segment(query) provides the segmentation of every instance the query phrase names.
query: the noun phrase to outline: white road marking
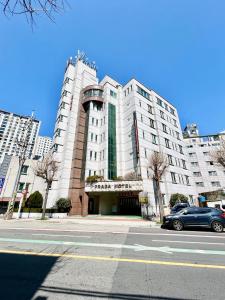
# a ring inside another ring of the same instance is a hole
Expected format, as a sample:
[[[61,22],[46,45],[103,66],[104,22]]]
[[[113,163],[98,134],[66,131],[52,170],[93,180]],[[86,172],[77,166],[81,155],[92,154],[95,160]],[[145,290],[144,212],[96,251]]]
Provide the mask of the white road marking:
[[[46,240],[24,239],[23,239],[22,239],[0,238],[0,242],[9,242],[18,244],[19,243],[39,244],[60,245],[75,246],[88,247],[86,248],[93,247],[102,248],[123,249],[128,249],[136,251],[153,251],[171,254],[176,253],[188,253],[193,254],[214,255],[218,255],[225,256],[225,251],[217,250],[208,250],[196,249],[176,248],[172,248],[167,246],[163,247],[154,247],[136,244],[134,245],[110,244],[96,243],[74,242],[68,241]]]
[[[211,245],[225,245],[225,243],[221,243],[207,242],[198,242],[184,241],[168,240],[152,240],[152,242],[159,242],[174,243],[181,243],[192,244],[196,244]]]
[[[94,233],[98,233],[107,234],[105,233],[114,234],[121,234],[134,235],[153,236],[172,236],[187,237],[210,238],[225,239],[225,235],[222,234],[224,233],[218,233],[210,235],[189,234],[179,233],[169,233],[171,234],[165,233],[144,233],[140,232],[114,231],[93,230],[85,230],[73,229],[69,229],[43,228],[37,228],[39,229],[33,228],[28,228],[20,227],[22,228],[16,227],[10,227],[8,228],[0,228],[0,230],[16,230],[35,231],[43,231],[62,232],[77,232]]]
[[[76,237],[80,238],[78,237],[85,238],[91,238],[90,236],[78,235],[62,235],[58,234],[60,235],[56,234],[47,234],[41,233],[43,234],[32,234],[32,236],[42,236],[57,237],[74,237],[72,238]]]

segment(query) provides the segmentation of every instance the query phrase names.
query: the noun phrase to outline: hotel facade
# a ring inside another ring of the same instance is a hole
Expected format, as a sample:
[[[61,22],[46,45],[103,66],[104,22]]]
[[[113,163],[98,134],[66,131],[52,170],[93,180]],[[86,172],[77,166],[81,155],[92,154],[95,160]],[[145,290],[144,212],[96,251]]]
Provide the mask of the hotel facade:
[[[191,203],[194,203],[197,197],[196,190],[193,184],[184,141],[177,111],[174,106],[155,92],[134,79],[123,85],[108,76],[99,81],[97,77],[95,64],[88,62],[84,54],[80,52],[75,60],[71,59],[67,62],[61,96],[59,103],[53,140],[54,157],[59,163],[59,168],[56,180],[53,182],[48,201],[48,207],[52,207],[59,198],[70,198],[72,205],[71,214],[79,215],[96,214],[157,214],[157,208],[151,171],[148,165],[149,158],[154,151],[162,151],[169,161],[169,166],[161,181],[161,187],[165,209],[167,208],[171,194],[180,193],[187,195]],[[90,183],[90,177],[99,175],[99,181]],[[145,198],[145,204],[140,204],[140,195]]]

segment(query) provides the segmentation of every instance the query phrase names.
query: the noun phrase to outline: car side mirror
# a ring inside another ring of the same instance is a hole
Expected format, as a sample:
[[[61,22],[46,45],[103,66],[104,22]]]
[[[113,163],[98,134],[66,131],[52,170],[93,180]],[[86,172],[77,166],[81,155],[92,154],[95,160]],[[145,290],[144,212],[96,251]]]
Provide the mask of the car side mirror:
[[[183,214],[186,215],[189,213],[186,211],[184,211]]]

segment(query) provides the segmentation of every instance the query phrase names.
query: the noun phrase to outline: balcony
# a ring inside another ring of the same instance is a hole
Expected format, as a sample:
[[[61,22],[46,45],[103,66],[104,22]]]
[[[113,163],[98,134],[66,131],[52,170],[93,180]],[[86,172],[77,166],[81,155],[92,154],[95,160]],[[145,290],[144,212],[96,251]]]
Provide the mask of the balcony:
[[[91,85],[89,86],[88,86],[82,90],[82,104],[84,105],[90,102],[91,101],[98,102],[96,103],[102,104],[104,102],[103,93],[104,90],[102,86],[98,85]]]

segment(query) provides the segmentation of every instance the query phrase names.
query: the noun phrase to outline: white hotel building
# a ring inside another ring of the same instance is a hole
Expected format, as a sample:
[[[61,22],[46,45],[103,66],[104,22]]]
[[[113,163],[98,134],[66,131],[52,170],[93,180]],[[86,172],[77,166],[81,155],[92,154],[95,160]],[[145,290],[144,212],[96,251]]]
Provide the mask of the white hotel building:
[[[217,151],[220,146],[221,142],[225,140],[225,131],[217,134],[205,135],[200,135],[196,124],[188,124],[184,131],[184,139],[186,146],[188,154],[194,183],[196,187],[198,193],[205,193],[223,189],[225,189],[225,170],[214,162],[211,154],[216,151]]]
[[[156,211],[156,207],[153,183],[148,165],[148,157],[155,151],[162,151],[168,158],[170,165],[161,183],[161,187],[164,198],[165,209],[172,193],[181,193],[187,195],[192,202],[197,198],[196,190],[191,181],[191,176],[177,110],[173,105],[152,90],[146,87],[135,79],[131,80],[123,86],[108,76],[106,76],[99,82],[96,73],[95,65],[88,62],[83,54],[79,54],[75,62],[71,58],[67,64],[57,116],[53,144],[55,158],[59,161],[59,170],[58,175],[52,186],[48,201],[48,207],[53,206],[56,200],[62,197],[69,197],[72,202],[71,214],[83,215],[92,214],[141,214],[141,207],[138,200],[139,192],[145,192],[148,198],[148,210],[150,214]],[[93,175],[102,175],[102,181],[91,184],[86,182],[86,178]],[[116,180],[120,177],[127,178],[130,172],[135,172],[138,179],[134,180]]]

